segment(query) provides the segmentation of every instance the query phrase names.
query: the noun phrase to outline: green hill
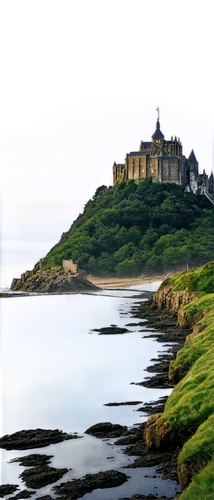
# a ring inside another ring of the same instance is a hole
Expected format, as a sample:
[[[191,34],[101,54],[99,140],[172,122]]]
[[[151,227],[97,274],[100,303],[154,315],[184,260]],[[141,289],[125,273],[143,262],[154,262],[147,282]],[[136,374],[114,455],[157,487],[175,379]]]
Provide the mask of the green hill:
[[[63,259],[71,259],[76,260],[81,268],[92,274],[101,275],[133,276],[143,273],[160,273],[175,270],[186,269],[187,263],[192,267],[204,264],[214,259],[214,212],[212,206],[205,196],[198,196],[188,193],[184,193],[183,189],[175,184],[167,184],[152,183],[151,178],[137,184],[133,181],[128,181],[109,188],[102,186],[98,188],[93,198],[87,202],[83,211],[74,222],[68,232],[63,233],[59,243],[54,246],[43,260],[43,268],[60,265]]]

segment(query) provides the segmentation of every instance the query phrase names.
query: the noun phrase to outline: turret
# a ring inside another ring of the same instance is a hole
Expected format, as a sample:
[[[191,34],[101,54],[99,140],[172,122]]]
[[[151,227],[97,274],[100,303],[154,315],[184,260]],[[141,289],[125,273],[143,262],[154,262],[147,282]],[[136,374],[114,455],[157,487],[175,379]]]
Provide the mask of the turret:
[[[190,171],[190,179],[192,174],[196,177],[198,177],[198,162],[195,155],[193,148],[190,154],[188,159],[188,163]]]
[[[193,193],[196,193],[198,189],[198,162],[195,155],[194,150],[192,150],[187,161],[188,174],[189,180],[190,188]]]

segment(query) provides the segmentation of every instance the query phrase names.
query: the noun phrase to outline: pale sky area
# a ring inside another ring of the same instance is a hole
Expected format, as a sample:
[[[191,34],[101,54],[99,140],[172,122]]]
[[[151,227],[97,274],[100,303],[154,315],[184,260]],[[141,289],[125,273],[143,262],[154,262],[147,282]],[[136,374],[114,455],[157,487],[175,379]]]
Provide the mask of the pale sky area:
[[[21,272],[29,269],[57,243],[63,231],[67,231],[73,222],[100,185],[104,184],[108,186],[112,184],[112,162],[124,163],[126,153],[139,150],[140,140],[149,141],[155,129],[157,101],[133,101],[133,103],[90,104],[61,107],[52,113],[32,130],[6,134],[1,137],[1,287],[10,286],[13,277],[19,277]],[[199,163],[199,172],[205,171],[210,174],[214,164],[214,149],[213,120],[181,109],[171,107],[166,103],[159,103],[161,110],[161,129],[167,140],[176,135],[180,137],[183,145],[183,153],[188,157],[193,147]]]

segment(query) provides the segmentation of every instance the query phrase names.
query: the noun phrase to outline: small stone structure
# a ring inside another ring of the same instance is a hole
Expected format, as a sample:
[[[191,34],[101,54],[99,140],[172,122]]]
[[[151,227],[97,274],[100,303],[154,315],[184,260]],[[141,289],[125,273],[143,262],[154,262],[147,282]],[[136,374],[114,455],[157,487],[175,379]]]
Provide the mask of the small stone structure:
[[[76,263],[71,259],[69,260],[63,260],[62,262],[62,266],[63,270],[67,273],[76,274],[77,272],[77,263]]]

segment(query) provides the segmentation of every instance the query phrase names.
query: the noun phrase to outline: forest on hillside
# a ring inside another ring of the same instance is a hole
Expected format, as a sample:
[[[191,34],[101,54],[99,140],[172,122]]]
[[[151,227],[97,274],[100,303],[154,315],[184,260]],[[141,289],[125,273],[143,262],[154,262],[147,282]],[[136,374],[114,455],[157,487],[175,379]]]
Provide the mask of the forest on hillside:
[[[101,186],[97,189],[93,198],[86,203],[83,213],[79,215],[67,232],[62,234],[60,241],[53,247],[43,260],[43,268],[61,265],[63,259],[73,259],[79,263],[79,267],[88,273],[100,276],[108,275],[127,276],[136,276],[140,274],[153,274],[180,270],[201,265],[214,259],[214,209],[208,199],[204,196],[185,193],[181,187],[170,183],[153,183],[150,178],[137,184],[131,180],[112,187]]]

